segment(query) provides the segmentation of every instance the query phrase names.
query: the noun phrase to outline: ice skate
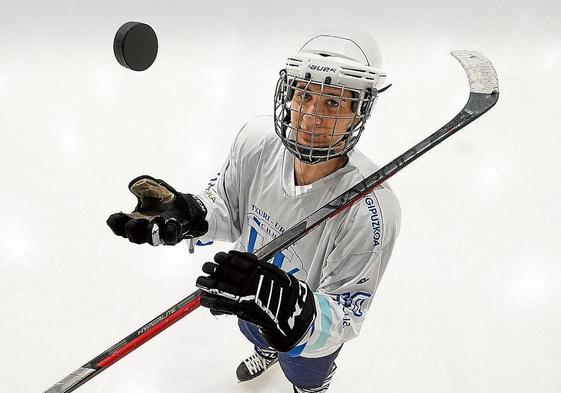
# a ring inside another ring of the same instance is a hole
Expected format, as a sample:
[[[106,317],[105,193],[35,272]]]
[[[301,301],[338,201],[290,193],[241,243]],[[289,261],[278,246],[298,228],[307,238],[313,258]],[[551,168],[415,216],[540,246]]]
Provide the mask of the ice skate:
[[[257,349],[254,353],[240,363],[236,371],[236,374],[239,382],[244,382],[255,378],[259,376],[270,367],[274,364],[278,362],[278,356],[277,351],[261,349]]]

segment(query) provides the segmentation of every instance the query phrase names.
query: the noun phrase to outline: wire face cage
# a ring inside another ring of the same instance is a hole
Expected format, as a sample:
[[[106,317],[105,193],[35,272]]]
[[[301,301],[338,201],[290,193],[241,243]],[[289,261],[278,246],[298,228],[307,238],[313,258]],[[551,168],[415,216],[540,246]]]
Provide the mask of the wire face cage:
[[[308,78],[288,77],[286,71],[282,70],[276,86],[274,102],[274,114],[275,130],[287,149],[301,161],[310,164],[314,164],[344,155],[356,145],[364,128],[366,121],[370,115],[372,107],[377,95],[376,89],[353,89],[340,85],[332,84],[329,77],[320,82]]]

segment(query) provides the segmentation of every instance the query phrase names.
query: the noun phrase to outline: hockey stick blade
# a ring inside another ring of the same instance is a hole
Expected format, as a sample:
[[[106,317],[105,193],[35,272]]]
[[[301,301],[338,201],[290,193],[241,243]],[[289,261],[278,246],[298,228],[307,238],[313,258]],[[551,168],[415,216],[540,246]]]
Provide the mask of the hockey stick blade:
[[[492,108],[498,100],[499,93],[497,76],[491,62],[478,52],[462,50],[451,53],[462,65],[467,75],[470,87],[470,96],[462,111],[444,126],[368,177],[322,207],[253,253],[260,259],[267,260],[297,241],[323,222],[348,208],[403,168]],[[69,393],[86,382],[200,306],[200,297],[201,291],[197,290],[193,293],[152,320],[44,392],[47,393]]]
[[[488,59],[478,52],[466,50],[457,50],[450,53],[461,63],[467,75],[470,87],[470,97],[464,109],[471,112],[481,115],[494,106],[498,99],[499,89],[497,74],[492,64]]]

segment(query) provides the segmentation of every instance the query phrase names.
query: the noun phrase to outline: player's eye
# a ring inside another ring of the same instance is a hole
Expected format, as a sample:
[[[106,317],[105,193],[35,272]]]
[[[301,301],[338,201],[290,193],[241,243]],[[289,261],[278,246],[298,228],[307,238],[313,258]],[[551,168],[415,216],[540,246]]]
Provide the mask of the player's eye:
[[[332,108],[336,109],[337,108],[340,106],[340,102],[336,100],[332,99],[330,99],[326,102],[329,107]]]
[[[303,101],[307,101],[307,100],[311,99],[311,94],[310,94],[306,91],[304,91],[300,90],[296,95],[299,99]]]

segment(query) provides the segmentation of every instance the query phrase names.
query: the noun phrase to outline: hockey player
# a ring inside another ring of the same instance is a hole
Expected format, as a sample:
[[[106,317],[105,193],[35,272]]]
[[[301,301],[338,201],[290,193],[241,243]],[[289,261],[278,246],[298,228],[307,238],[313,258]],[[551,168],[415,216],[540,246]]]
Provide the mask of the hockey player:
[[[203,264],[204,275],[197,279],[197,286],[204,290],[200,304],[210,309],[213,314],[237,314],[241,332],[254,344],[255,352],[238,366],[237,375],[240,382],[255,378],[277,361],[296,392],[326,392],[336,367],[334,362],[344,342],[357,336],[391,254],[400,225],[400,208],[394,194],[386,182],[343,212],[324,223],[300,240],[267,261],[257,260],[253,252],[375,171],[377,167],[355,148],[380,91],[384,89],[385,75],[379,68],[380,58],[375,43],[367,34],[347,36],[325,34],[313,37],[295,54],[289,57],[277,83],[274,116],[257,118],[245,125],[235,139],[228,158],[219,175],[203,192],[196,195],[180,193],[162,180],[141,176],[131,181],[129,188],[139,201],[132,214],[116,213],[109,217],[108,224],[115,233],[137,243],[174,245],[184,239],[219,240],[235,242],[235,251],[217,253],[213,261]]]

